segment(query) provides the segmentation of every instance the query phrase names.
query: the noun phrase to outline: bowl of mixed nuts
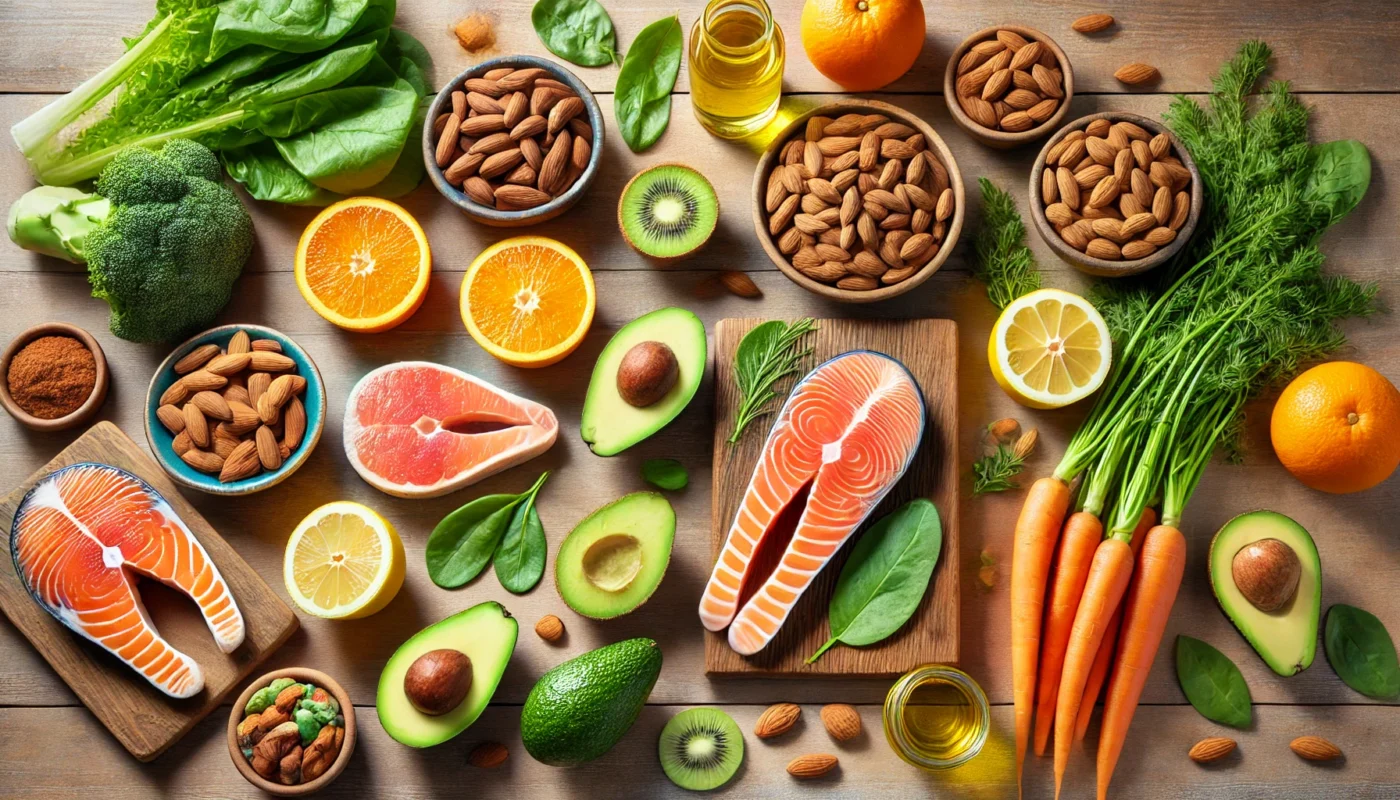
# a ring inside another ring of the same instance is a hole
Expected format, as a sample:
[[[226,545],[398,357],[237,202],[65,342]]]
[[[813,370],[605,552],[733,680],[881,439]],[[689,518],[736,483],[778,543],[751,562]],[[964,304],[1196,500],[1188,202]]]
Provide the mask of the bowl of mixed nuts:
[[[273,796],[292,797],[312,794],[335,780],[345,768],[355,749],[357,731],[354,709],[344,689],[326,674],[309,668],[289,668],[268,673],[253,681],[234,702],[227,728],[227,741],[231,757],[238,771],[257,788]]]
[[[1072,121],[1047,141],[1030,174],[1030,217],[1038,233],[1060,257],[1088,274],[1110,277],[1138,274],[1165,262],[1182,248],[1194,232],[1204,200],[1199,172],[1189,153],[1164,125],[1142,116],[1119,112],[1102,112]]]
[[[472,219],[498,227],[521,227],[549,220],[569,209],[587,191],[598,171],[604,133],[604,118],[592,93],[572,72],[549,60],[528,56],[509,56],[481,62],[462,73],[441,90],[429,109],[423,144],[425,164],[431,180],[440,193]]]
[[[872,302],[903,294],[928,279],[949,257],[961,232],[965,207],[963,181],[950,151],[930,125],[903,110],[879,101],[849,100],[821,106],[797,117],[772,141],[758,162],[753,188],[754,220],[759,240],[774,263],[788,278],[818,295],[845,302]]]
[[[272,487],[292,474],[304,463],[320,439],[326,412],[326,397],[322,377],[309,355],[292,340],[274,329],[256,325],[226,325],[203,332],[180,345],[159,366],[148,388],[145,426],[149,448],[170,477],[184,487],[226,496],[242,496]]]
[[[981,144],[1000,149],[1012,148],[1043,137],[1055,129],[1065,117],[1074,91],[1073,70],[1066,55],[1054,41],[1037,29],[1016,25],[1000,25],[981,30],[969,37],[954,51],[945,71],[944,96],[954,121]]]

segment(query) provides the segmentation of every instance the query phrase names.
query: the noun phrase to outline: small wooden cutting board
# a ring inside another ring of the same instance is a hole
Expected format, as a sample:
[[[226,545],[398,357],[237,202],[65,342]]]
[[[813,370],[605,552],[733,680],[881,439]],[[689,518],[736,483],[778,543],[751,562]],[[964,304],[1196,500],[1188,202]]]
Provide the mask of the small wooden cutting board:
[[[773,405],[774,415],[786,399],[786,390],[811,369],[833,357],[854,350],[870,350],[888,355],[905,364],[923,390],[928,416],[923,442],[904,476],[867,521],[815,579],[770,645],[755,656],[744,658],[728,647],[727,632],[706,632],[705,661],[707,674],[768,676],[839,675],[878,677],[898,675],[924,663],[956,663],[959,657],[958,510],[959,463],[958,458],[957,326],[952,320],[827,320],[817,320],[818,330],[805,340],[813,349],[797,378],[786,381]],[[930,586],[913,618],[890,638],[867,647],[834,646],[811,666],[804,663],[829,637],[827,611],[836,580],[854,542],[869,525],[910,500],[922,497],[932,501],[941,515],[943,547]],[[715,328],[716,418],[713,477],[712,556],[718,558],[771,426],[773,414],[754,423],[737,445],[727,443],[741,396],[733,375],[733,361],[740,339],[763,319],[724,319]]]
[[[6,558],[0,568],[0,608],[74,692],[134,757],[143,762],[157,757],[211,711],[299,627],[296,616],[282,600],[183,497],[161,469],[129,438],[110,422],[99,422],[0,502],[0,537]],[[80,462],[102,463],[124,469],[149,483],[165,498],[203,546],[222,574],[245,618],[245,643],[228,655],[219,649],[192,599],[151,579],[140,581],[141,597],[157,630],[172,646],[193,658],[203,670],[206,688],[191,699],[168,698],[122,661],[60,624],[30,596],[12,565],[9,536],[15,513],[25,494],[39,480],[56,469]]]

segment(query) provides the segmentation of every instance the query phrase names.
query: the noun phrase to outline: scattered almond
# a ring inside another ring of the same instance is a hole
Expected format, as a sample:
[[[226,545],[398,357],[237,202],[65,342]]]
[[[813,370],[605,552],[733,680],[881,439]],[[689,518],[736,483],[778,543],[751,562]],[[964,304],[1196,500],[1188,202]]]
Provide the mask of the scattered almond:
[[[848,741],[860,735],[862,728],[860,715],[853,706],[846,704],[828,704],[821,709],[820,716],[829,735],[837,741]]]
[[[761,714],[755,726],[754,733],[760,739],[772,738],[784,734],[793,728],[801,714],[800,706],[790,703],[779,703],[769,707]]]
[[[1084,16],[1077,19],[1071,25],[1072,29],[1081,33],[1095,33],[1106,29],[1114,24],[1114,16],[1104,13],[1097,13]]]
[[[1120,67],[1114,74],[1115,79],[1125,84],[1134,86],[1144,84],[1158,79],[1160,75],[1158,69],[1150,65],[1135,62]]]
[[[563,636],[565,629],[561,619],[554,615],[546,615],[539,620],[535,626],[535,631],[540,638],[549,642],[556,642]]]
[[[1224,758],[1236,749],[1237,744],[1234,740],[1224,737],[1209,737],[1197,742],[1190,750],[1188,754],[1189,758],[1198,763],[1209,763]]]
[[[469,764],[475,767],[483,769],[492,769],[503,765],[508,757],[508,750],[505,745],[498,742],[491,741],[478,744],[469,755],[468,760]]]
[[[836,756],[828,754],[809,754],[800,756],[789,763],[786,768],[789,775],[801,779],[815,778],[826,774],[836,767],[839,763]]]
[[[1336,745],[1321,737],[1308,735],[1294,739],[1290,744],[1290,749],[1301,758],[1311,761],[1326,761],[1333,760],[1342,756],[1342,752]]]
[[[719,281],[728,291],[737,296],[747,298],[757,298],[762,296],[762,292],[757,286],[750,276],[743,272],[730,270],[719,273]]]

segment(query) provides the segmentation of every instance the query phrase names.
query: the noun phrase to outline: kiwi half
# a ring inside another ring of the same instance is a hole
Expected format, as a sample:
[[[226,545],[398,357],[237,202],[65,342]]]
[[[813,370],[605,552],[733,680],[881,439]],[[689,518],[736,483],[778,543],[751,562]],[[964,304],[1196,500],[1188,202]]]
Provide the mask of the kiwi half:
[[[716,708],[694,708],[682,712],[673,717],[664,728],[659,738],[659,755],[662,767],[669,779],[678,786],[685,789],[703,791],[720,787],[734,776],[742,763],[744,747],[742,734],[738,726],[728,714]]]
[[[623,189],[618,208],[619,227],[628,244],[644,255],[668,261],[681,259],[692,254],[706,243],[715,229],[719,212],[718,196],[710,182],[693,168],[678,163],[664,163],[646,169],[634,176]]]

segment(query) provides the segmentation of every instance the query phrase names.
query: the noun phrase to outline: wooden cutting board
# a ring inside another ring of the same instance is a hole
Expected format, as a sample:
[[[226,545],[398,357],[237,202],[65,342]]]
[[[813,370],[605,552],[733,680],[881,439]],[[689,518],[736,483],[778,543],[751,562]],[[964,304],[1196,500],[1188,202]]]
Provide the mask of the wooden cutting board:
[[[852,350],[873,350],[898,359],[909,369],[923,390],[928,416],[924,439],[907,472],[869,519],[815,579],[769,647],[746,659],[729,648],[725,633],[706,632],[705,657],[707,675],[892,676],[929,662],[956,663],[959,657],[959,564],[957,328],[952,320],[817,320],[819,329],[806,340],[814,349],[797,378],[828,359]],[[912,619],[890,638],[867,647],[833,646],[812,666],[803,662],[829,638],[827,611],[837,577],[853,543],[869,524],[918,496],[934,502],[942,521],[943,545],[930,587]],[[740,397],[731,366],[740,339],[762,319],[724,319],[715,328],[716,419],[713,470],[712,558],[718,558],[772,423],[772,415],[755,422],[736,446],[728,443]],[[773,407],[775,415],[793,381],[788,380]]]
[[[158,756],[224,700],[273,651],[286,641],[298,627],[297,616],[181,495],[165,474],[132,440],[110,422],[99,422],[0,502],[0,536],[5,554],[0,568],[0,608],[83,702],[138,761],[150,761]],[[216,563],[245,619],[245,642],[231,654],[220,652],[195,604],[185,594],[152,580],[140,580],[140,592],[153,623],[166,640],[200,664],[205,676],[205,689],[190,699],[172,699],[153,687],[133,669],[59,623],[30,596],[13,567],[10,552],[10,532],[15,513],[26,492],[41,478],[59,468],[81,462],[96,462],[118,467],[143,479],[163,495]]]

